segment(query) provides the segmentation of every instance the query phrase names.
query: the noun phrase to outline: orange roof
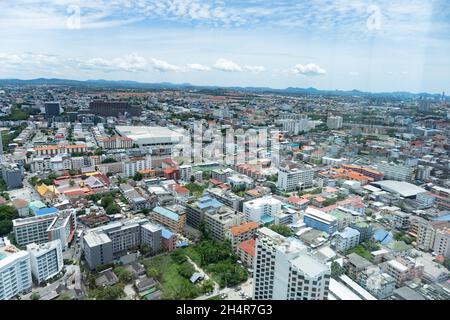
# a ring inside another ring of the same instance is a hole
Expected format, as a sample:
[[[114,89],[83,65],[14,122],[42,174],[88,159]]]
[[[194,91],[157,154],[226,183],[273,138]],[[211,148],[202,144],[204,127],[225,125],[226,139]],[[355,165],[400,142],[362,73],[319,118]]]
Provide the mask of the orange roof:
[[[214,185],[218,185],[222,184],[222,182],[216,179],[211,179],[208,181]]]
[[[322,202],[326,200],[325,198],[321,196],[318,196],[313,199],[317,200],[315,201]]]
[[[362,181],[373,181],[374,179],[372,178],[359,173],[351,171],[348,172],[348,177],[353,180]]]
[[[166,168],[162,171],[166,174],[172,174],[174,171],[174,169],[172,168]]]
[[[137,171],[142,174],[148,174],[155,173],[156,171],[152,169],[144,169]]]
[[[190,191],[186,188],[182,186],[176,186],[174,189],[176,193],[189,193]]]
[[[86,148],[86,145],[68,145],[66,146],[64,147],[66,148]]]
[[[236,236],[240,234],[245,233],[254,229],[258,228],[258,224],[256,222],[252,221],[250,222],[244,223],[238,226],[231,227],[230,230],[230,232],[234,235],[232,236]]]
[[[287,200],[289,203],[299,204],[298,203],[302,204],[307,202],[310,200],[306,199],[297,197],[294,196],[289,197]]]
[[[256,241],[254,239],[250,239],[240,243],[238,247],[253,257],[255,256],[255,245]]]

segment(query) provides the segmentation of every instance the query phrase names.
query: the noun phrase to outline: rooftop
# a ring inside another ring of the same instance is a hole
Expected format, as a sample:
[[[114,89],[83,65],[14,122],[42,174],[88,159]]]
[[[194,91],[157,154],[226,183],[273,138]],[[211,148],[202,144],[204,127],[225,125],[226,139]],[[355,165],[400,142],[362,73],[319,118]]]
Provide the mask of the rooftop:
[[[254,239],[250,239],[240,243],[238,247],[253,257],[255,256],[255,245],[256,241]]]
[[[178,221],[179,219],[179,214],[178,214],[175,212],[163,207],[158,206],[154,208],[153,211],[154,212],[161,215],[166,217],[172,220]]]
[[[172,141],[177,142],[184,136],[179,133],[165,127],[159,127],[137,126],[116,126],[116,130],[122,135],[132,139],[135,141],[152,140],[158,140],[165,139],[174,140]]]
[[[384,190],[392,193],[396,193],[402,196],[403,197],[413,197],[420,193],[422,193],[426,192],[426,190],[422,188],[407,182],[390,180],[385,180],[383,181],[373,182],[372,184],[380,187]]]
[[[259,224],[253,221],[252,221],[250,222],[244,223],[238,226],[234,226],[230,228],[230,232],[234,235],[232,236],[236,236],[240,234],[245,233],[251,230],[257,229]]]

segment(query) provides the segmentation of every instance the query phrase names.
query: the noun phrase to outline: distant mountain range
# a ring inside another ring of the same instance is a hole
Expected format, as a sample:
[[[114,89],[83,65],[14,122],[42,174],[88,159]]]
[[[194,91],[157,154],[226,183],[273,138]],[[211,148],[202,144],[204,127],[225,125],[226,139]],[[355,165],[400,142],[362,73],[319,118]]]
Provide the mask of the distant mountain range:
[[[117,81],[107,80],[90,80],[82,81],[78,80],[37,78],[28,80],[14,79],[0,79],[0,86],[11,85],[22,85],[26,86],[45,85],[51,85],[92,88],[134,89],[145,89],[149,90],[172,89],[197,90],[218,91],[239,91],[251,93],[272,93],[290,95],[304,95],[327,96],[367,97],[378,98],[411,99],[422,97],[431,98],[440,98],[441,94],[420,93],[400,92],[382,92],[374,93],[355,90],[348,91],[340,90],[321,90],[314,88],[302,88],[290,87],[283,89],[275,89],[267,87],[244,87],[234,86],[230,87],[214,86],[198,86],[187,83],[177,84],[165,82],[159,83],[146,83],[122,80]]]

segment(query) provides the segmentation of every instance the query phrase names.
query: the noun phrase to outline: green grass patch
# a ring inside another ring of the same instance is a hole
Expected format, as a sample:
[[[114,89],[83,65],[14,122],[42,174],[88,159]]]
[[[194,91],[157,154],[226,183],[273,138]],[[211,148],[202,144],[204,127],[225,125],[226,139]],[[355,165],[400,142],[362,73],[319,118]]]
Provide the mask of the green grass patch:
[[[174,261],[170,255],[163,255],[144,262],[147,269],[154,269],[158,270],[157,278],[161,285],[161,289],[163,293],[162,299],[172,300],[183,299],[193,299],[201,294],[200,289],[180,274],[180,264]]]

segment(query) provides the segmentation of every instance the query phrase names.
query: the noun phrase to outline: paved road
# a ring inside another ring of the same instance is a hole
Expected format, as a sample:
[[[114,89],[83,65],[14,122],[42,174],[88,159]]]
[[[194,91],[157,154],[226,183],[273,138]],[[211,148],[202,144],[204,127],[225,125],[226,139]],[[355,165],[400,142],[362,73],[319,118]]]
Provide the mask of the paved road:
[[[204,274],[206,280],[212,280],[214,283],[214,287],[213,294],[215,295],[219,293],[220,287],[213,279],[211,279],[209,275],[193,261],[189,258],[191,257],[186,256],[189,262],[193,265],[197,272]]]
[[[224,299],[227,300],[244,300],[244,298],[239,294],[243,293],[251,298],[252,294],[252,289],[253,279],[249,278],[248,280],[239,286],[233,287],[227,287],[214,292],[213,294],[209,295],[204,295],[196,298],[195,300],[206,300],[212,296],[225,294],[228,296]],[[240,286],[241,290],[236,291],[236,289]]]

